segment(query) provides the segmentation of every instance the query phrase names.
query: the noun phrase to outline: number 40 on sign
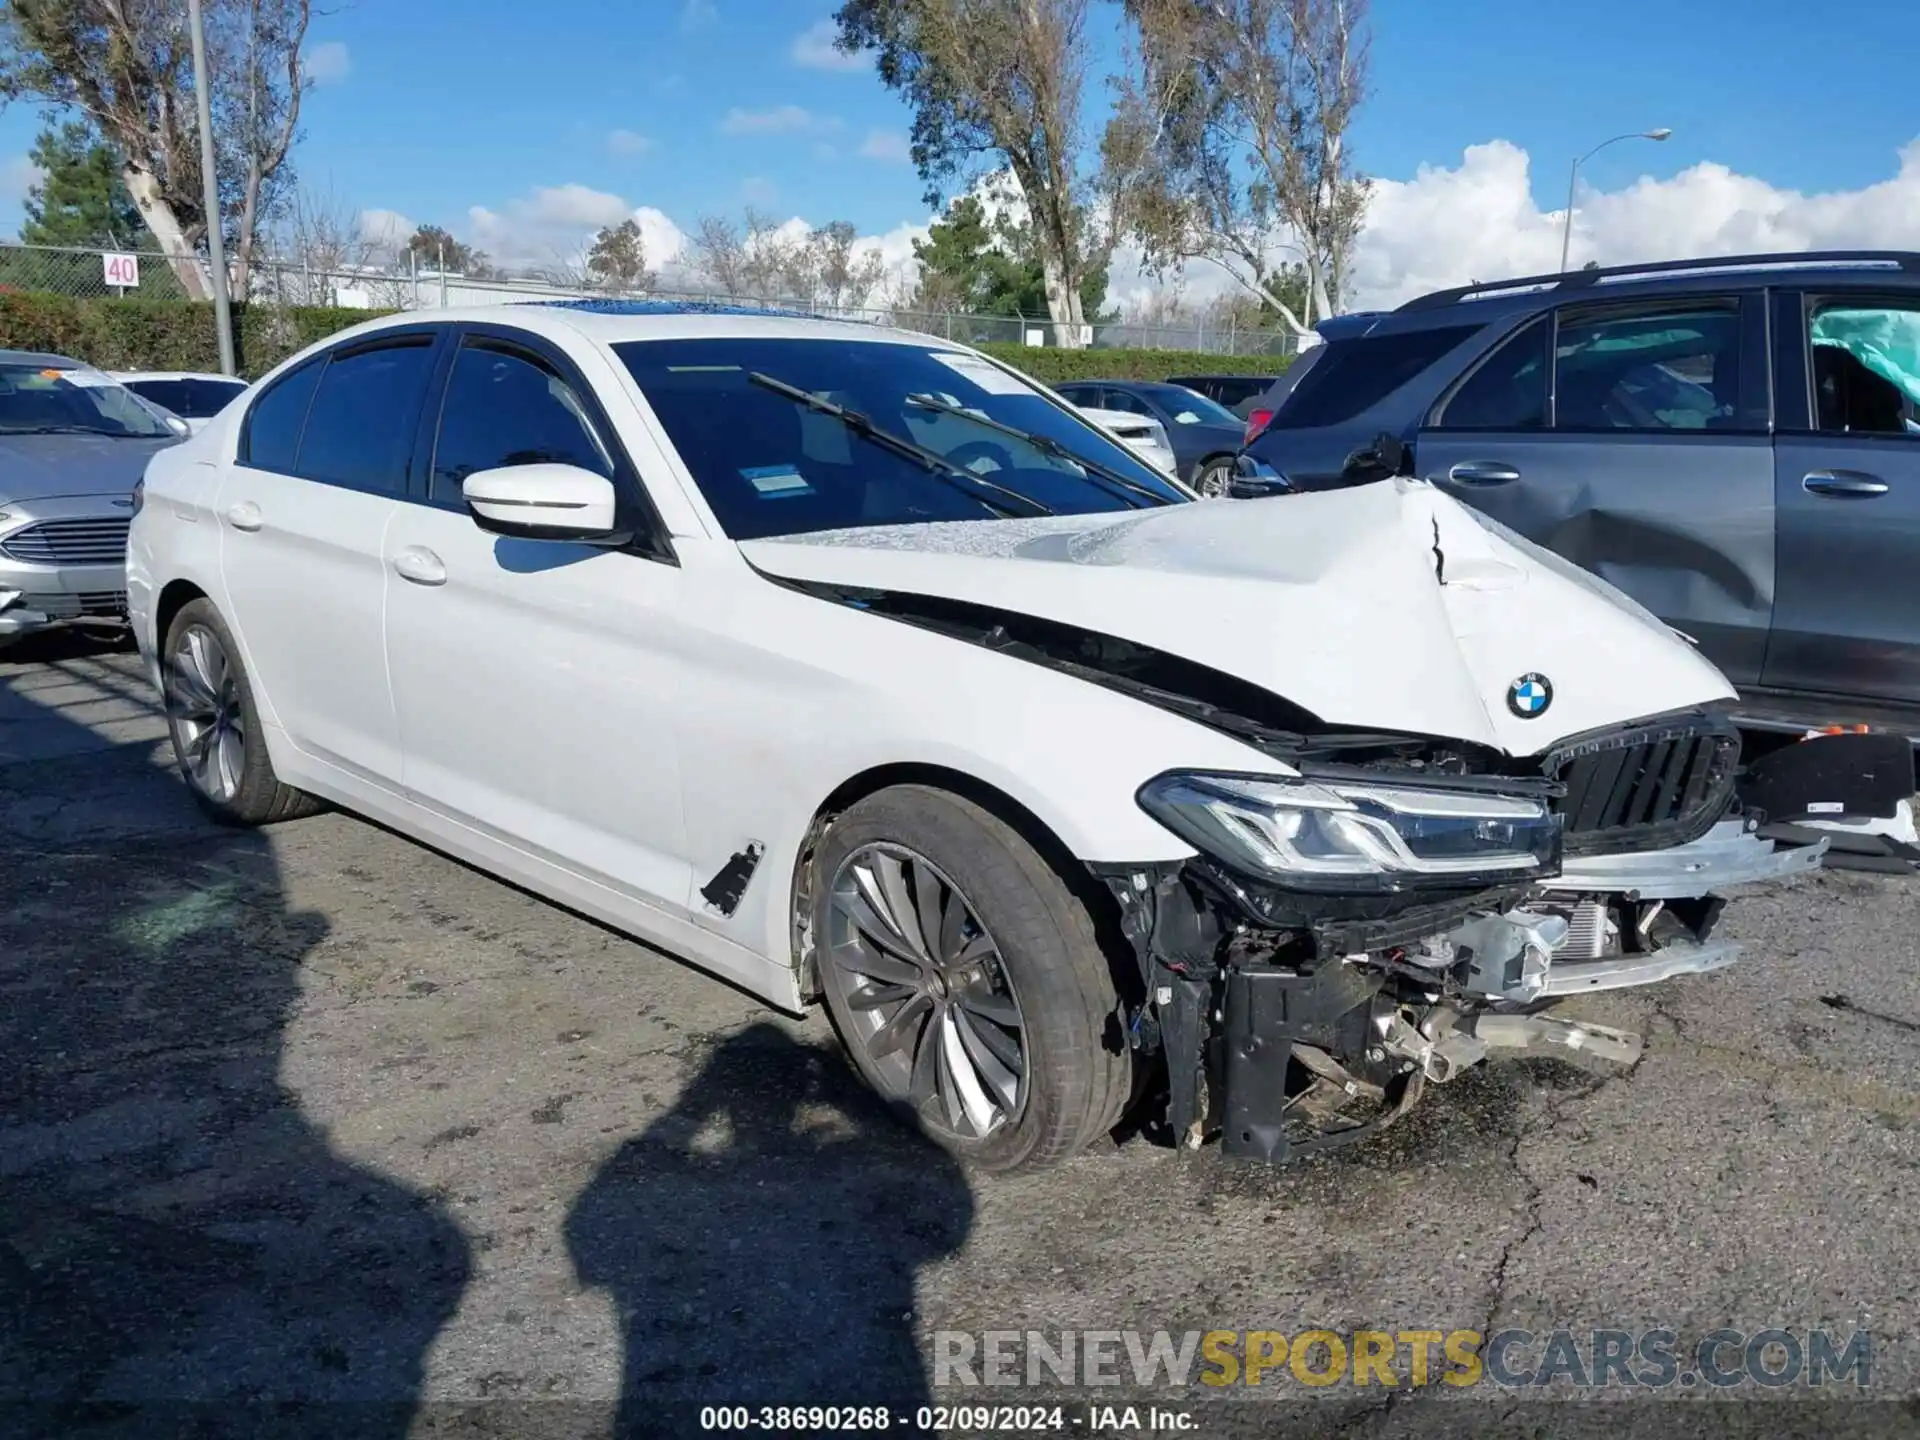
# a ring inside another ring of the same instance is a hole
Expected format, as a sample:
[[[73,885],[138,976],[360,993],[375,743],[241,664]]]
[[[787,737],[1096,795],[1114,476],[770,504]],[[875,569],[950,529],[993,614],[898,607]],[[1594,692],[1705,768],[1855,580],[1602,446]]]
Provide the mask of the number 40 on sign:
[[[131,254],[102,253],[104,283],[110,286],[138,288],[140,282],[138,256]]]

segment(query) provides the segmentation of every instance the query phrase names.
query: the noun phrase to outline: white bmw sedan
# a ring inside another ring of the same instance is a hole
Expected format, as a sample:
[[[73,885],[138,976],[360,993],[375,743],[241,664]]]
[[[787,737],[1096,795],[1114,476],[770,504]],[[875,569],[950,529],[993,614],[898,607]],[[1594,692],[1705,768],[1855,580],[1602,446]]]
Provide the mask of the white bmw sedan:
[[[1557,1045],[1630,1060],[1637,1039],[1551,1013],[1561,997],[1726,965],[1712,889],[1808,865],[1758,840],[1732,809],[1738,746],[1726,680],[1660,623],[1610,590],[1410,478],[1285,499],[1203,504],[1017,372],[963,347],[880,328],[725,309],[585,302],[389,317],[338,334],[286,362],[148,469],[129,541],[129,607],[188,785],[218,819],[254,825],[337,804],[657,944],[791,1011],[823,1000],[859,1072],[913,1124],[988,1170],[1048,1164],[1102,1134],[1157,1075],[1174,1133],[1268,1162],[1368,1135],[1491,1049]]]

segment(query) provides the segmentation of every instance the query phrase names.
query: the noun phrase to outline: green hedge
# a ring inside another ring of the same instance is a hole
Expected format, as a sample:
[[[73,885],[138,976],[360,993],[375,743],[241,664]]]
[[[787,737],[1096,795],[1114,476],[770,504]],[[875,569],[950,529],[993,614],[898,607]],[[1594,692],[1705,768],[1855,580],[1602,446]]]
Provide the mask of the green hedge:
[[[1161,380],[1173,375],[1216,374],[1278,375],[1288,366],[1291,357],[1270,355],[1238,356],[1142,348],[1072,349],[991,343],[976,347],[1047,384],[1086,379]]]
[[[204,302],[81,299],[49,294],[0,293],[0,348],[60,353],[109,370],[133,369],[219,371],[219,355],[212,304]],[[246,376],[258,376],[289,355],[338,330],[374,317],[375,312],[360,309],[300,308],[275,309],[234,306],[237,368]]]
[[[0,293],[0,348],[55,352],[112,370],[218,370],[218,350],[211,303],[128,299],[80,299],[44,293]],[[1087,378],[1160,379],[1180,373],[1278,374],[1289,363],[1288,357],[1219,355],[1171,350],[1113,348],[1082,350],[991,343],[979,347],[1048,384]],[[289,355],[345,327],[373,318],[378,312],[358,309],[241,307],[234,307],[237,363],[242,374],[255,378]]]

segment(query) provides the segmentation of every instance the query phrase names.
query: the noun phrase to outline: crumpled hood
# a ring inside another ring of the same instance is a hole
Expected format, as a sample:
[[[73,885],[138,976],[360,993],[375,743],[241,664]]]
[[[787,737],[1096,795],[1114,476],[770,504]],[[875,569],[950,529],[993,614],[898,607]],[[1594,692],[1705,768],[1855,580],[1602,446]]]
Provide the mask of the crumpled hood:
[[[0,435],[0,503],[83,495],[128,495],[145,473],[147,462],[155,452],[178,443],[177,437],[125,438],[73,433],[33,435]]]
[[[1534,754],[1573,734],[1735,696],[1726,679],[1666,626],[1603,582],[1492,523],[1420,480],[1395,481],[1259,501],[1200,502],[1140,512],[866,528],[745,542],[739,547],[754,567],[785,578],[971,601],[1118,636],[1239,676],[1339,726],[1426,734],[1491,745],[1516,755]],[[1526,676],[1546,677],[1552,700],[1534,719],[1517,716],[1508,703],[1511,687]]]

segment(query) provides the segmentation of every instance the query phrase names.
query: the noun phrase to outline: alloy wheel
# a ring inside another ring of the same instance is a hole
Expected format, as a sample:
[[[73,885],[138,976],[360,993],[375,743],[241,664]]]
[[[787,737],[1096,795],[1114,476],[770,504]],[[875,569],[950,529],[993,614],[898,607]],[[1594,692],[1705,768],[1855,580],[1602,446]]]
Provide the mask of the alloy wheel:
[[[229,803],[239,792],[245,768],[246,738],[237,671],[218,636],[207,626],[197,624],[184,628],[165,664],[167,711],[176,746],[188,780],[210,800]]]
[[[926,1124],[961,1140],[980,1140],[1020,1116],[1030,1083],[1028,1033],[1002,954],[960,888],[925,856],[895,843],[873,843],[857,849],[842,862],[831,883],[826,958],[850,1023],[849,1041],[860,1050],[887,1098],[912,1105]]]

